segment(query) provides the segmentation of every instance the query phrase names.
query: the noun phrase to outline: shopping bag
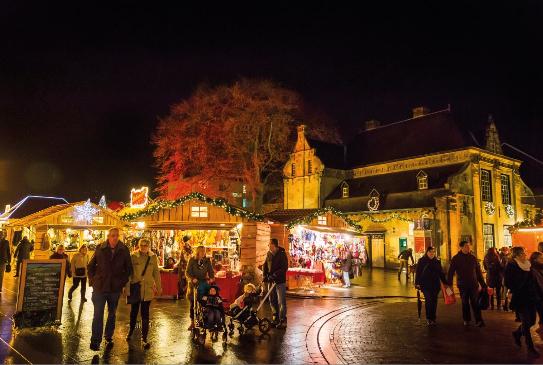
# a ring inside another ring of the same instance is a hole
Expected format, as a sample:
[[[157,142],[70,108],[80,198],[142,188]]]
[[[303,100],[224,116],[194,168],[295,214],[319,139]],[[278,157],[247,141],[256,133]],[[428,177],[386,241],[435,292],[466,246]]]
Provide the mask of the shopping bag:
[[[455,295],[453,290],[451,287],[445,286],[442,282],[441,284],[441,290],[443,294],[445,304],[448,305],[455,304],[456,302]]]
[[[489,296],[487,290],[480,290],[478,298],[477,303],[480,310],[487,310],[489,307],[490,303]]]

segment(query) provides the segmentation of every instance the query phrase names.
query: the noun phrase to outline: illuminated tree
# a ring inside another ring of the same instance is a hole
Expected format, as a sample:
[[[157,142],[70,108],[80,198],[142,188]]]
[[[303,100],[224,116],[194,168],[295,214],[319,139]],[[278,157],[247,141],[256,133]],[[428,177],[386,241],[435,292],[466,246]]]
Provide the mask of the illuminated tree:
[[[296,126],[303,117],[304,109],[299,94],[283,88],[270,81],[259,81],[243,79],[227,86],[224,85],[212,88],[200,86],[191,97],[172,106],[170,114],[161,120],[153,137],[153,142],[156,148],[154,154],[159,172],[158,178],[159,188],[162,197],[173,199],[193,191],[197,191],[216,196],[224,194],[224,185],[237,181],[245,184],[255,207],[260,207],[266,183],[281,181],[275,177],[280,176],[282,167],[293,147],[295,136]],[[305,124],[316,126],[312,130],[321,136],[332,136],[336,139],[335,134],[327,132],[322,123],[304,119]]]

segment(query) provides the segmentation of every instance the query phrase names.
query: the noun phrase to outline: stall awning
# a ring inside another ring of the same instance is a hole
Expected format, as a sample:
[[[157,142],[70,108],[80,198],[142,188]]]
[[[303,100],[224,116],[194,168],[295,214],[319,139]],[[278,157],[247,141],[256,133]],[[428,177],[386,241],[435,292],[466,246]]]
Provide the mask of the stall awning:
[[[232,230],[239,224],[230,222],[229,223],[215,222],[155,222],[151,223],[147,223],[145,227],[146,230]]]
[[[334,227],[320,226],[301,226],[309,230],[315,231],[323,233],[333,233],[348,234],[356,236],[362,236],[363,234],[354,230],[352,230],[345,228]]]

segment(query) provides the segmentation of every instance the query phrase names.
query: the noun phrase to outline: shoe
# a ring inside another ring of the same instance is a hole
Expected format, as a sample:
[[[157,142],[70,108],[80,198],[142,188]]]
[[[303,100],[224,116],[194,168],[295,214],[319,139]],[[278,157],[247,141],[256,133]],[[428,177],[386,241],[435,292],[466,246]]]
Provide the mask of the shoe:
[[[532,346],[530,347],[528,347],[528,353],[531,357],[538,358],[540,357],[540,353]]]
[[[522,335],[519,331],[515,331],[511,333],[514,339],[515,344],[519,347],[523,346],[522,345],[521,340]]]
[[[482,321],[478,321],[480,322],[476,322],[475,326],[478,327],[485,327],[485,323]]]
[[[469,326],[470,324],[470,322],[468,321],[464,321],[463,324],[465,326]]]
[[[100,349],[100,345],[98,344],[91,343],[90,346],[90,350],[95,351],[99,351]]]
[[[150,342],[149,342],[146,340],[142,340],[142,347],[145,351],[146,350],[150,349],[151,345]]]
[[[427,325],[430,326],[434,326],[436,325],[436,321],[434,320],[427,320]]]
[[[113,348],[114,344],[113,339],[106,339],[106,349],[110,349]]]

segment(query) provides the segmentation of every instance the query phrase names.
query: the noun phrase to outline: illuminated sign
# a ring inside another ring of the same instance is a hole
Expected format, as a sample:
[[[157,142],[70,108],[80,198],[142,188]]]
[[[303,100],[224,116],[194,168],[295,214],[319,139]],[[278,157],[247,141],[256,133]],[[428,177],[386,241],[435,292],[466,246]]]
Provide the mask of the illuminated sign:
[[[132,188],[130,196],[131,200],[130,201],[131,207],[138,208],[143,208],[147,205],[148,201],[148,187],[142,187],[139,189]]]

